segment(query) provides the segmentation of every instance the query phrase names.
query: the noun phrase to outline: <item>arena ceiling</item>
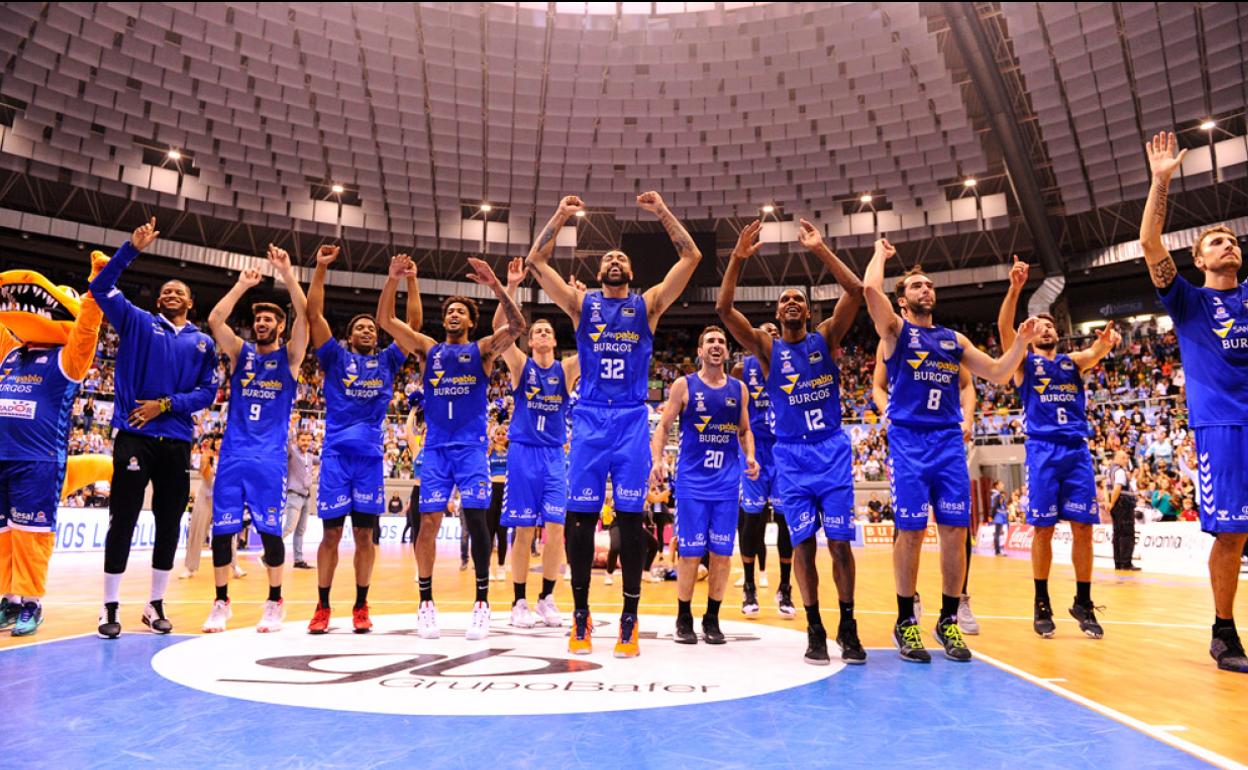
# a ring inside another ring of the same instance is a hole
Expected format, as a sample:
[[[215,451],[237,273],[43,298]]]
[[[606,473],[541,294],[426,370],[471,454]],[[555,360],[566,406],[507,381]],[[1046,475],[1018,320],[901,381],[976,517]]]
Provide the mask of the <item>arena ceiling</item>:
[[[770,205],[766,255],[748,276],[753,282],[827,281],[818,266],[790,244],[794,217],[810,217],[861,270],[878,231],[901,243],[906,259],[949,269],[1007,262],[1011,253],[1037,254],[1047,273],[1060,272],[1070,258],[1134,238],[1148,183],[1142,138],[1173,126],[1192,150],[1172,197],[1173,229],[1248,214],[1247,75],[1248,5],[1222,3],[6,3],[0,10],[0,207],[106,228],[125,229],[154,213],[166,239],[256,255],[269,240],[294,246],[306,263],[317,241],[341,238],[352,270],[376,273],[393,250],[415,250],[426,276],[458,275],[463,254],[522,255],[562,194],[579,193],[592,211],[562,238],[561,256],[578,261],[619,243],[622,233],[656,227],[633,203],[638,192],[657,188],[691,230],[715,230],[724,260],[740,227]]]

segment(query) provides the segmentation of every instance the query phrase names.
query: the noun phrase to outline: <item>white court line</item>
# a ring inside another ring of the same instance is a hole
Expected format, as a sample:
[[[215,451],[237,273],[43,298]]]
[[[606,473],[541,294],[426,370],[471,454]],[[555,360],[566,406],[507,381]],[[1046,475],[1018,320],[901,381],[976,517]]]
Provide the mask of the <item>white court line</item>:
[[[1000,669],[1010,673],[1146,734],[1155,739],[1179,749],[1218,767],[1240,770],[1248,770],[1248,766],[1242,764],[1211,750],[1170,734],[1169,730],[1173,730],[1175,726],[1160,727],[1154,726],[1093,700],[985,654],[973,651],[975,657]]]
[[[1153,729],[1169,732],[1182,732],[1188,730],[1187,726],[1179,725],[1155,725]]]

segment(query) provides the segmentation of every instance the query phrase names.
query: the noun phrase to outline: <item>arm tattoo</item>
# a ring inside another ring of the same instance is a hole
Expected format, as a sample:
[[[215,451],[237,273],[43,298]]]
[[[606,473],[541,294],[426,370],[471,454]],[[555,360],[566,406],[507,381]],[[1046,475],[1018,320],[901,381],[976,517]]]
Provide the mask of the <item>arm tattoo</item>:
[[[537,250],[540,251],[546,248],[556,236],[555,229],[548,225],[543,230],[538,239],[537,246]]]
[[[672,241],[674,247],[682,257],[686,252],[694,250],[694,243],[686,230],[670,211],[664,210],[659,216],[661,222]]]
[[[1176,279],[1176,267],[1173,259],[1168,256],[1166,258],[1156,263],[1150,263],[1149,267],[1153,280],[1155,286],[1164,288],[1169,286]]]
[[[1155,212],[1155,218],[1160,229],[1164,224],[1166,216],[1169,180],[1159,180],[1157,184],[1157,194]]]

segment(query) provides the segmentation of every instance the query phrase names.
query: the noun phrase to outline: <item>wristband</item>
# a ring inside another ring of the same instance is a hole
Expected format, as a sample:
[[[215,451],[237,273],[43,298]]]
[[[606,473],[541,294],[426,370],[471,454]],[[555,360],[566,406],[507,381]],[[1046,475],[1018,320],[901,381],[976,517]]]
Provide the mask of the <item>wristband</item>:
[[[168,397],[164,397],[159,400],[160,409],[161,413],[166,413],[171,411],[171,399]]]

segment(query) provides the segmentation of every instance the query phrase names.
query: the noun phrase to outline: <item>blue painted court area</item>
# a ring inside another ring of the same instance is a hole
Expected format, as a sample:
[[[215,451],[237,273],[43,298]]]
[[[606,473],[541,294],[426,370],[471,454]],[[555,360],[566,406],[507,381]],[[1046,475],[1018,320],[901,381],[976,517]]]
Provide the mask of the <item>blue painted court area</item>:
[[[129,634],[109,643],[92,637],[73,638],[0,652],[0,680],[3,684],[5,767],[449,767],[518,767],[673,768],[705,761],[719,767],[1006,767],[1171,768],[1201,765],[1196,758],[983,662],[959,665],[939,659],[928,667],[904,663],[891,650],[872,650],[869,664],[837,671],[826,679],[765,695],[698,705],[596,713],[532,716],[404,716],[273,705],[213,695],[170,682],[152,670],[152,655],[187,638]]]

